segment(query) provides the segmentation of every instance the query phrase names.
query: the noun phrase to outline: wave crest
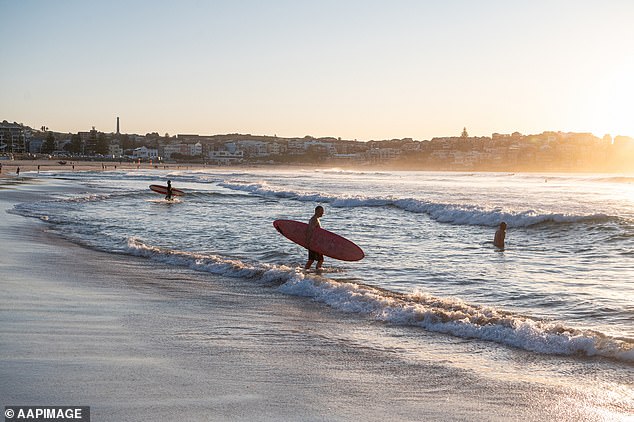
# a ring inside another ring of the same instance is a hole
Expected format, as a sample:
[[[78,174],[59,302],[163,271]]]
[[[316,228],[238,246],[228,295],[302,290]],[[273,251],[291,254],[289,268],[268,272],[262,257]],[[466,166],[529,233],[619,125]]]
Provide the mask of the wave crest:
[[[457,337],[479,339],[538,353],[561,355],[601,356],[627,362],[634,362],[634,340],[613,338],[598,332],[566,327],[559,323],[539,320],[492,307],[471,305],[455,298],[438,298],[422,292],[407,294],[393,292],[364,284],[336,280],[303,273],[300,268],[259,263],[250,263],[215,255],[170,250],[146,244],[132,237],[128,242],[128,252],[172,265],[184,266],[197,270],[230,277],[252,279],[264,284],[278,285],[279,292],[291,295],[307,297],[341,311],[366,315],[374,319],[393,324],[419,327],[425,330],[449,334]]]
[[[500,221],[505,221],[509,227],[528,227],[545,223],[566,224],[583,222],[588,223],[602,221],[608,221],[614,218],[604,214],[579,215],[559,213],[544,213],[534,210],[512,212],[499,209],[487,209],[475,205],[432,202],[414,198],[351,196],[339,197],[313,193],[307,193],[290,190],[275,189],[264,183],[235,182],[223,182],[218,185],[228,189],[247,192],[262,196],[296,200],[304,202],[316,202],[327,203],[334,207],[344,208],[367,207],[394,207],[408,212],[425,214],[439,222],[460,225],[476,225],[494,227],[499,225]]]

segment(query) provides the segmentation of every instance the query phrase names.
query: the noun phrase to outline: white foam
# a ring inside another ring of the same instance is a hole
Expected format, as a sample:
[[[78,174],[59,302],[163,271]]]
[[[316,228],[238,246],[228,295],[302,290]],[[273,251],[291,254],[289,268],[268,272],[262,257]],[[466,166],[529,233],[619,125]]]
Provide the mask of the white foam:
[[[343,311],[366,314],[378,320],[401,325],[418,326],[430,331],[445,333],[464,338],[472,338],[490,341],[530,351],[547,354],[566,355],[602,356],[625,361],[634,361],[634,342],[614,339],[591,331],[583,331],[564,327],[556,323],[536,320],[489,307],[472,306],[456,299],[441,299],[421,294],[411,295],[396,294],[362,285],[329,281],[319,281],[309,278],[287,282],[279,289],[286,293],[309,297]]]
[[[252,279],[260,283],[281,285],[277,289],[286,294],[306,297],[326,304],[340,311],[362,314],[377,320],[395,324],[421,327],[426,330],[444,333],[463,338],[470,338],[489,341],[530,351],[547,354],[564,355],[601,356],[629,362],[634,361],[634,339],[617,339],[592,331],[569,328],[555,322],[542,321],[491,307],[471,305],[455,298],[437,298],[421,292],[410,294],[396,293],[361,284],[334,280],[323,277],[304,274],[299,268],[258,263],[250,263],[218,256],[170,250],[148,245],[137,239],[128,240],[128,251],[133,254],[150,258],[168,264],[188,267],[197,270],[230,277]]]
[[[220,186],[233,190],[243,191],[266,197],[272,197],[296,200],[306,202],[316,202],[327,203],[334,207],[346,208],[363,207],[387,207],[392,206],[409,212],[425,214],[438,222],[462,225],[478,225],[494,227],[499,225],[500,221],[505,221],[509,227],[526,227],[544,223],[571,223],[601,221],[611,219],[605,214],[578,215],[572,214],[541,212],[537,210],[513,211],[505,211],[501,209],[487,209],[477,205],[438,203],[412,198],[353,196],[339,197],[313,193],[274,188],[265,183],[259,183],[237,182],[220,182]]]
[[[133,255],[147,257],[171,265],[184,266],[193,269],[236,278],[256,278],[264,283],[285,282],[294,277],[303,277],[301,271],[289,267],[255,263],[250,264],[239,260],[234,260],[214,255],[170,250],[146,244],[135,238],[129,238],[126,250]]]

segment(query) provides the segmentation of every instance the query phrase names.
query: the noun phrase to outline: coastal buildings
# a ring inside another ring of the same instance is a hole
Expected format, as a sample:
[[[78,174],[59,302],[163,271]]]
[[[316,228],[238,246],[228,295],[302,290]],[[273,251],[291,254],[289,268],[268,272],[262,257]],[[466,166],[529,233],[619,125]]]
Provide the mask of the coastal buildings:
[[[180,134],[176,136],[162,136],[155,132],[144,135],[99,132],[96,128],[74,134],[55,133],[47,130],[34,130],[21,124],[4,122],[0,126],[0,154],[47,154],[91,158],[200,162],[221,165],[241,163],[282,164],[299,164],[368,165],[417,170],[514,171],[634,171],[634,138],[606,135],[600,138],[590,133],[576,133],[547,131],[540,134],[524,135],[518,132],[508,134],[494,133],[490,136],[478,137],[469,136],[465,128],[459,136],[437,137],[430,140],[417,141],[410,138],[361,142],[330,137],[318,138],[307,136],[300,138],[283,138],[272,136],[242,134],[210,135]],[[52,136],[54,140],[53,149],[45,142]]]
[[[80,138],[82,143],[82,152],[89,155],[95,152],[97,144],[98,138],[98,132],[93,125],[92,130],[83,132],[77,132]]]
[[[108,148],[108,155],[114,158],[119,158],[124,156],[124,151],[120,144],[116,143],[111,143]]]
[[[5,120],[0,125],[0,153],[10,153],[19,154],[27,152],[27,145],[31,135],[30,129],[21,124],[15,123],[10,123]]]
[[[159,148],[160,156],[168,160],[185,157],[201,157],[203,154],[203,145],[199,142],[187,144],[188,143],[178,143],[174,144],[162,142]]]
[[[224,150],[220,151],[210,151],[208,155],[211,164],[224,165],[230,165],[242,163],[244,160],[244,155],[243,151],[236,151],[232,152]]]
[[[132,151],[132,159],[157,160],[159,156],[158,149],[150,148],[144,146],[136,148]]]

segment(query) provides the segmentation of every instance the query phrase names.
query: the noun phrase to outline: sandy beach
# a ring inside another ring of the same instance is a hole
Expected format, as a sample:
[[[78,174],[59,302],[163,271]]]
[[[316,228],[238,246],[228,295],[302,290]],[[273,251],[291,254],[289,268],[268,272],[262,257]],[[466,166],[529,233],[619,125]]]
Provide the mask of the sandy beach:
[[[92,420],[117,421],[172,420],[316,420],[432,420],[453,421],[488,420],[601,420],[592,409],[578,402],[574,392],[520,382],[484,378],[431,361],[402,355],[366,340],[385,332],[386,325],[353,315],[323,310],[327,306],[300,297],[286,296],[244,280],[166,266],[141,258],[95,251],[67,241],[47,231],[43,222],[5,212],[17,203],[42,199],[56,192],[73,188],[65,181],[26,179],[18,183],[0,180],[0,260],[2,305],[0,311],[0,401],[4,405],[29,404],[91,406]],[[411,329],[390,327],[392,336]]]
[[[104,169],[108,170],[145,169],[181,169],[204,168],[207,166],[200,164],[190,164],[186,163],[178,164],[158,164],[145,162],[141,163],[108,161],[79,161],[55,159],[49,160],[0,160],[1,169],[0,178],[8,178],[17,176],[17,170],[19,167],[21,173],[27,172],[50,171],[96,171]],[[59,163],[64,161],[64,165]]]

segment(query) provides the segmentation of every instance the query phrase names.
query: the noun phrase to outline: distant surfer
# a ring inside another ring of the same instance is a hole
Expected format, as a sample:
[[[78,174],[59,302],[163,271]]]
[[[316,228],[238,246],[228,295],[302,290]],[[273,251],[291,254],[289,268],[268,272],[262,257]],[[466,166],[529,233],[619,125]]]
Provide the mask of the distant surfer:
[[[172,200],[173,195],[171,183],[171,180],[168,180],[167,183],[167,194],[165,198],[167,200]]]
[[[309,221],[306,235],[307,245],[310,245],[315,229],[321,228],[320,219],[324,214],[324,208],[321,206],[316,206],[314,214]],[[308,251],[308,259],[305,266],[306,270],[310,269],[314,261],[317,261],[316,268],[317,272],[321,269],[324,259],[323,255],[319,253],[314,251],[309,248]]]
[[[501,222],[499,227],[497,231],[495,233],[494,242],[493,242],[495,246],[501,249],[503,249],[505,244],[505,237],[507,225],[505,222]]]

